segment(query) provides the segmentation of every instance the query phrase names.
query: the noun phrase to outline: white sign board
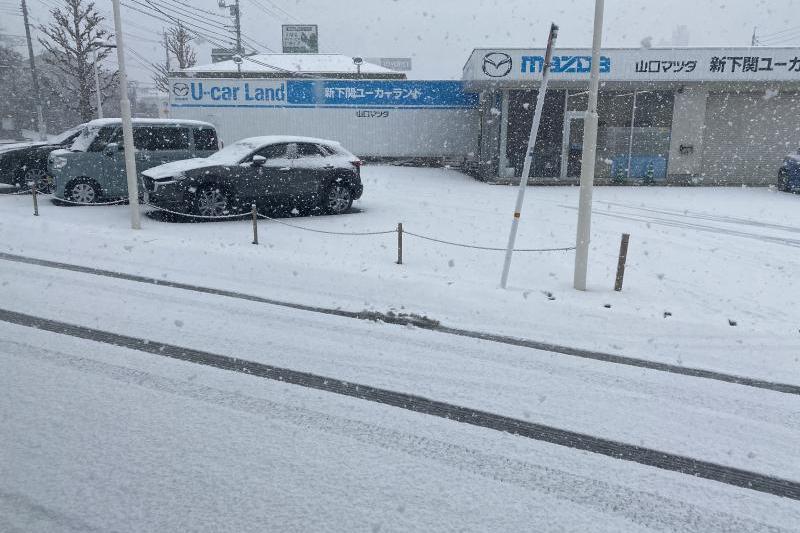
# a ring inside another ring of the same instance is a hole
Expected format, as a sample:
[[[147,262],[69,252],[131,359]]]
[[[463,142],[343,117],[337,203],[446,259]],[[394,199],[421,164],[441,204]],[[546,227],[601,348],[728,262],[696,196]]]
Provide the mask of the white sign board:
[[[748,48],[601,49],[600,72],[602,80],[611,81],[794,81],[800,82],[800,48],[781,48],[754,47]],[[464,67],[463,80],[468,81],[541,80],[544,57],[544,49],[475,49]],[[591,66],[591,49],[555,49],[551,65],[552,80],[587,80]]]
[[[319,48],[318,43],[318,25],[282,25],[282,49],[283,53],[318,53]]]

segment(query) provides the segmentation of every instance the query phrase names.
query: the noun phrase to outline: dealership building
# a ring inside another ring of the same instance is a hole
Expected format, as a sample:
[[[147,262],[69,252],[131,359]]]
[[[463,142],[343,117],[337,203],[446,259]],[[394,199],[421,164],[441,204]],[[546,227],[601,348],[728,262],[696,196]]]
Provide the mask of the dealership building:
[[[436,159],[462,163],[480,179],[504,184],[520,179],[538,88],[541,83],[544,49],[474,49],[463,68],[461,81],[417,81],[378,66],[356,67],[348,56],[307,56],[303,68],[270,67],[281,55],[259,61],[264,67],[250,65],[244,75],[220,63],[173,73],[170,102],[172,116],[208,120],[217,125],[225,142],[256,134],[295,134],[334,138],[362,157]],[[600,64],[599,125],[595,175],[599,183],[650,180],[655,182],[713,184],[772,184],[783,157],[800,146],[800,48],[734,48],[602,49]],[[576,183],[580,172],[584,111],[586,107],[591,54],[589,49],[556,49],[551,65],[551,75],[531,171],[532,183]]]

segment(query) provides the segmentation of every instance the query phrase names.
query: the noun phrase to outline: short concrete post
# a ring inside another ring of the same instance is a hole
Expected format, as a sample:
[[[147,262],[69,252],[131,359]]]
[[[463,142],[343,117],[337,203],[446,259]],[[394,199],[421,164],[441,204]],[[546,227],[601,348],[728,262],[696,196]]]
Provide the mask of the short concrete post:
[[[403,252],[403,224],[398,222],[397,229],[397,264],[403,264],[402,260]]]
[[[38,183],[35,176],[31,184],[31,189],[33,202],[34,212],[34,216],[39,216],[38,203],[37,193]]]
[[[614,290],[617,291],[622,291],[625,268],[629,239],[630,235],[626,233],[622,234],[617,269]]]
[[[258,229],[257,225],[258,215],[257,208],[254,202],[251,206],[252,221],[253,235],[253,239],[252,244],[257,245],[258,243]]]

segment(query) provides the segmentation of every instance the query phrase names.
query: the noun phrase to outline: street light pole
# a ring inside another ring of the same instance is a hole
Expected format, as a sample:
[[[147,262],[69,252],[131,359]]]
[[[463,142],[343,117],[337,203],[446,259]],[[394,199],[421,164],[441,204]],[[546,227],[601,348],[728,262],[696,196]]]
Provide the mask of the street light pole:
[[[37,121],[38,130],[41,141],[46,141],[47,135],[46,124],[43,117],[43,111],[39,86],[34,57],[26,0],[21,0],[21,7],[23,15],[28,52],[31,71],[34,96],[36,101]]]
[[[94,71],[95,85],[97,104],[97,114],[99,119],[103,119],[102,99],[98,69],[97,64],[97,47],[95,47],[93,51],[93,59]]]
[[[112,0],[115,26],[117,54],[119,71],[120,87],[120,99],[125,161],[129,204],[131,212],[131,229],[141,229],[138,196],[138,183],[133,138],[131,110],[128,92],[127,74],[125,68],[124,42],[119,0]]]
[[[573,285],[575,289],[585,291],[588,265],[588,257],[591,223],[592,192],[595,167],[598,121],[597,106],[599,82],[599,68],[603,18],[604,0],[595,0],[594,24],[588,108],[585,116],[585,120],[580,182],[579,203],[576,240],[576,250]]]

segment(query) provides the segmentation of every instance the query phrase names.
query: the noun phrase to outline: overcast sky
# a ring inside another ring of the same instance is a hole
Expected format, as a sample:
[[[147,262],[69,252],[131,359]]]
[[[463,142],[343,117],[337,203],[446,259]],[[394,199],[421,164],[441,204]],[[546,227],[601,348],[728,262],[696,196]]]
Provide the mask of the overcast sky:
[[[460,78],[462,67],[472,49],[478,47],[542,47],[551,20],[560,26],[558,45],[564,47],[588,47],[591,43],[594,0],[348,0],[337,2],[326,0],[241,0],[244,32],[251,40],[280,52],[282,23],[319,24],[320,52],[353,55],[414,58],[410,78],[443,79]],[[755,25],[766,44],[800,47],[800,0],[680,0],[658,1],[606,0],[603,46],[638,47],[644,37],[651,37],[654,45],[671,43],[673,30],[681,24],[687,27],[690,46],[748,46]],[[123,6],[129,45],[144,58],[154,62],[163,61],[163,48],[156,42],[164,23]],[[183,10],[184,17],[216,26],[228,23],[224,18],[196,11],[187,5],[225,16],[226,11],[219,8],[216,0],[157,0],[160,5]],[[43,21],[48,17],[47,8],[60,0],[29,0],[30,10],[36,20]],[[133,78],[148,83],[151,76],[140,57],[131,57],[128,62]],[[209,63],[211,43],[198,44],[198,64]],[[18,17],[0,22],[7,33],[22,33]],[[110,0],[97,0],[96,5],[108,18],[108,25],[113,26]],[[121,0],[129,5],[145,9],[131,0]]]

